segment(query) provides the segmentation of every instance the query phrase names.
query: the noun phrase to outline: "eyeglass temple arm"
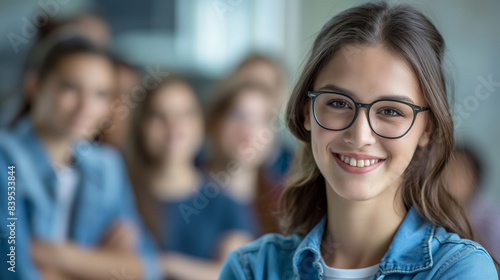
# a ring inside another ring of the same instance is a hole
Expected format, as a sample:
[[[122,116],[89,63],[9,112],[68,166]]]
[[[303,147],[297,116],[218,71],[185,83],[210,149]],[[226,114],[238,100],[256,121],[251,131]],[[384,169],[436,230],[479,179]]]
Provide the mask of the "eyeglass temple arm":
[[[423,107],[416,105],[414,105],[415,111],[420,112],[430,110],[430,107]]]

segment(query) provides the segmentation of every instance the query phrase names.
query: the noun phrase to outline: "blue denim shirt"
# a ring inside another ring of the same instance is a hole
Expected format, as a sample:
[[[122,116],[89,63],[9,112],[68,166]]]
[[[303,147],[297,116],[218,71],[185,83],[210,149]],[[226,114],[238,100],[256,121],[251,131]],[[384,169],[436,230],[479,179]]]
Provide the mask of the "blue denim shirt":
[[[60,242],[54,235],[55,219],[59,207],[55,201],[55,187],[57,183],[57,177],[45,148],[33,128],[31,121],[25,116],[9,131],[0,131],[0,253],[0,279],[40,279],[41,275],[32,260],[30,252],[30,243],[32,238],[54,242]],[[145,272],[144,279],[161,279],[156,245],[140,219],[135,204],[131,187],[122,158],[117,151],[98,143],[82,141],[69,148],[74,150],[75,166],[79,170],[80,178],[75,196],[69,229],[69,239],[83,247],[96,247],[115,222],[120,219],[135,223],[140,230],[139,237],[138,251],[143,262]],[[15,216],[10,216],[8,209],[8,197],[7,193],[8,169],[9,165],[15,165]],[[8,243],[11,232],[7,226],[9,217],[15,217],[15,244]],[[12,245],[15,245],[15,273],[7,270],[10,266],[8,254]],[[122,273],[128,275],[125,268],[117,267],[115,272],[110,270],[109,279]],[[50,257],[49,251],[46,257]]]
[[[378,280],[408,279],[419,280],[439,279],[470,280],[475,279],[488,280],[498,279],[494,264],[489,254],[479,244],[466,239],[462,239],[456,234],[447,232],[444,228],[435,226],[420,215],[416,209],[412,207],[401,224],[388,250],[380,263],[379,270],[370,280]],[[276,234],[268,234],[255,241],[232,252],[223,267],[219,279],[321,279],[323,274],[320,246],[326,223],[326,215],[304,238],[294,235],[287,237]]]

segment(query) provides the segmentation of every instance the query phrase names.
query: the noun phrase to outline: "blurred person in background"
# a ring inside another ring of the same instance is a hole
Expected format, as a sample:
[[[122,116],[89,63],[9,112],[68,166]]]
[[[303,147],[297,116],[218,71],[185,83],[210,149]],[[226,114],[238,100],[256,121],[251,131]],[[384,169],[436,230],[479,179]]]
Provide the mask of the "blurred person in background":
[[[204,121],[201,106],[191,85],[184,78],[171,74],[147,94],[146,98],[138,104],[133,119],[130,148],[127,154],[129,168],[137,199],[138,206],[147,224],[155,236],[163,251],[161,259],[162,267],[167,278],[172,279],[216,279],[219,274],[221,266],[229,252],[255,238],[253,229],[249,227],[251,217],[247,217],[247,212],[226,193],[226,188],[195,167],[195,158],[204,137]]]
[[[49,17],[47,23],[38,26],[38,39],[41,40],[45,38],[56,30],[64,29],[68,28],[74,30],[83,37],[87,39],[97,46],[103,48],[107,48],[110,46],[112,39],[110,27],[102,15],[93,7],[89,7],[73,15],[58,17]]]
[[[272,110],[273,114],[276,119],[276,140],[270,154],[264,163],[266,175],[271,177],[276,182],[283,182],[284,178],[292,163],[294,155],[293,149],[293,145],[290,140],[292,138],[286,127],[282,113],[288,97],[288,90],[285,72],[280,63],[271,57],[260,54],[253,54],[248,56],[240,63],[237,66],[230,75],[230,79],[235,80],[241,83],[248,82],[260,83],[266,85],[272,93],[274,106]]]
[[[97,46],[107,48],[112,40],[110,28],[107,23],[94,7],[83,4],[83,5],[77,13],[65,14],[70,12],[63,9],[57,13],[57,16],[45,18],[46,22],[40,23],[37,26],[36,40],[29,51],[19,80],[20,96],[13,95],[6,104],[1,104],[0,116],[6,121],[0,122],[0,125],[12,123],[12,120],[16,118],[16,112],[29,110],[26,108],[12,108],[12,104],[16,104],[15,99],[32,99],[36,93],[37,71],[51,46],[53,42],[66,39],[77,36],[85,38],[92,42]],[[22,106],[26,106],[30,103],[23,103]]]
[[[38,26],[38,30],[37,39],[28,56],[23,77],[23,93],[29,98],[36,93],[37,70],[45,57],[46,52],[51,48],[52,42],[75,36],[81,37],[87,39],[95,45],[102,48],[107,48],[111,41],[111,33],[106,22],[97,12],[91,11],[82,11],[81,13],[68,17],[59,18],[49,17],[47,23]]]
[[[55,43],[45,57],[38,70],[32,98],[26,100],[31,106],[13,125],[10,130],[1,132],[0,143],[0,166],[5,169],[11,165],[16,166],[15,171],[16,263],[17,272],[13,273],[4,268],[6,261],[2,261],[2,275],[9,274],[4,279],[108,279],[117,275],[139,277],[143,279],[159,279],[159,269],[154,242],[143,226],[135,207],[132,191],[123,160],[115,150],[89,140],[98,133],[101,120],[107,116],[114,91],[116,75],[113,61],[105,51],[83,38],[73,38]],[[7,206],[7,192],[1,192],[0,201]],[[3,206],[0,213],[3,218],[12,217]],[[7,252],[7,240],[2,240],[2,252]],[[0,175],[2,182],[8,182],[3,171]],[[6,236],[6,227],[1,227],[1,235]]]
[[[255,229],[254,235],[259,236],[264,233],[279,232],[279,227],[275,215],[277,199],[280,193],[280,183],[267,176],[264,164],[272,151],[275,139],[275,133],[271,126],[274,102],[273,92],[265,85],[259,83],[228,80],[217,88],[209,105],[207,116],[208,154],[203,167],[212,177],[225,183],[232,197],[245,207],[250,214],[254,216],[257,223],[251,226]]]
[[[282,106],[285,105],[288,97],[287,91],[286,78],[283,68],[276,60],[268,56],[260,54],[251,54],[241,61],[236,67],[230,75],[230,78],[240,82],[252,82],[261,83],[267,86],[272,92],[273,98],[278,110],[282,109]]]
[[[38,26],[38,33],[37,40],[30,53],[25,68],[25,74],[23,80],[23,92],[27,99],[31,99],[36,90],[37,70],[42,62],[45,54],[52,46],[53,42],[63,40],[74,37],[81,37],[90,41],[98,47],[107,48],[110,44],[112,40],[110,28],[107,22],[99,13],[95,7],[84,7],[83,10],[71,15],[64,15],[64,11],[60,17],[49,17],[47,23]],[[117,76],[117,81],[116,92],[114,99],[111,103],[111,114],[103,126],[104,133],[99,136],[99,140],[116,148],[122,151],[125,145],[125,141],[128,134],[128,129],[131,107],[129,103],[130,98],[130,94],[134,86],[139,85],[140,72],[135,66],[129,63],[124,59],[114,56]],[[22,112],[28,109],[22,108]]]
[[[479,157],[471,145],[456,145],[452,153],[452,158],[448,164],[446,170],[446,175],[449,181],[448,187],[451,194],[469,209],[474,229],[479,241],[495,259],[500,259],[500,208],[487,200],[481,192],[482,179],[484,175],[483,165],[484,159]]]

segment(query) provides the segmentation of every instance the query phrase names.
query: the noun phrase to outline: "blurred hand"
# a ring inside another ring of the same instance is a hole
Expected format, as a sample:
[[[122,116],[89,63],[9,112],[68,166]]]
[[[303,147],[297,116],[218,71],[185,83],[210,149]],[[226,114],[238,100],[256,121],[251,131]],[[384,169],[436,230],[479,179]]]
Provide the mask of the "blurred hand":
[[[43,268],[39,268],[39,270],[41,274],[43,279],[52,280],[66,280],[71,279],[66,275],[64,274],[59,271]]]
[[[76,246],[70,243],[55,243],[38,240],[34,239],[32,242],[32,253],[33,259],[39,270],[44,279],[53,280],[64,280],[73,279],[63,272],[63,268],[66,261],[71,259],[71,252]]]
[[[49,270],[56,269],[59,262],[65,257],[63,257],[66,246],[72,246],[64,243],[55,243],[38,240],[34,239],[32,242],[32,253],[33,259],[36,265],[42,270]]]
[[[106,235],[101,242],[99,248],[106,250],[117,251],[127,251],[131,252],[135,251],[136,246],[138,242],[138,231],[135,225],[130,222],[124,221],[119,221],[114,224]]]

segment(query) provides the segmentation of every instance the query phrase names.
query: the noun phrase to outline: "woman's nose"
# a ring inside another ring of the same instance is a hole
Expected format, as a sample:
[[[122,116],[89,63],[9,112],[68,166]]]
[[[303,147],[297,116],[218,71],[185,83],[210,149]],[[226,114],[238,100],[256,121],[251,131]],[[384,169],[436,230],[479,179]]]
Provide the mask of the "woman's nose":
[[[369,123],[368,116],[368,110],[364,110],[362,107],[358,109],[358,114],[354,122],[345,132],[344,141],[352,145],[356,148],[360,148],[366,145],[371,145],[376,143],[376,136],[371,127]]]

